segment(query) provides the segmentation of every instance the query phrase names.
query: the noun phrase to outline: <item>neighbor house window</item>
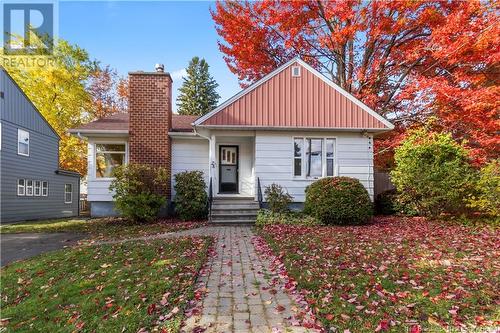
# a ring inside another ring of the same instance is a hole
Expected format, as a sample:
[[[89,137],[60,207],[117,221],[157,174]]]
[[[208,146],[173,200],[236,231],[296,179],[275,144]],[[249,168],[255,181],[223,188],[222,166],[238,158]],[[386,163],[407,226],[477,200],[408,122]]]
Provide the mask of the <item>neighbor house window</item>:
[[[34,195],[36,196],[40,196],[41,194],[41,181],[37,180],[35,181],[34,182]]]
[[[65,184],[65,203],[72,203],[72,184]]]
[[[119,166],[125,164],[125,160],[126,148],[125,144],[95,144],[96,151],[95,155],[96,171],[96,178],[108,178],[113,177],[114,169]]]
[[[25,180],[23,179],[18,179],[17,191],[17,195],[20,196],[24,196],[25,194]]]
[[[42,196],[48,196],[48,183],[47,181],[43,181],[42,184]]]
[[[18,129],[18,154],[20,155],[29,156],[29,132],[21,129]]]
[[[33,180],[25,180],[26,182],[26,196],[33,196]]]
[[[294,138],[293,173],[295,177],[316,178],[330,176],[334,176],[335,160],[335,139],[327,138]]]

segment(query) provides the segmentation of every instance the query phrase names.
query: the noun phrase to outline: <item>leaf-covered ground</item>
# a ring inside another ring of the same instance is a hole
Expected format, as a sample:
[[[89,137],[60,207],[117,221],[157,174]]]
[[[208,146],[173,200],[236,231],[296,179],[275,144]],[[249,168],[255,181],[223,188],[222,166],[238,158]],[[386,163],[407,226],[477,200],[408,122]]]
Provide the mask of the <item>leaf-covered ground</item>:
[[[89,246],[53,252],[7,266],[1,270],[1,325],[9,332],[141,332],[156,330],[167,332],[176,332],[182,322],[184,306],[194,297],[193,285],[200,268],[206,259],[211,238],[197,237],[186,237],[173,239],[137,242],[133,241],[109,245]]]
[[[440,222],[433,222],[418,218],[381,217],[375,219],[375,223],[367,226],[335,227],[302,227],[283,225],[267,226],[261,230],[261,234],[268,242],[279,260],[283,262],[292,281],[291,288],[299,288],[326,329],[342,332],[437,332],[458,330],[473,331],[480,327],[492,329],[500,327],[500,229],[490,228],[475,228]]]
[[[172,232],[196,228],[206,224],[203,222],[184,222],[174,219],[162,219],[149,223],[133,223],[121,218],[99,218],[95,219],[61,219],[41,221],[35,221],[12,224],[0,226],[0,233],[44,232],[75,232],[88,233],[92,240],[106,240],[113,239],[113,240],[147,236],[162,233]]]

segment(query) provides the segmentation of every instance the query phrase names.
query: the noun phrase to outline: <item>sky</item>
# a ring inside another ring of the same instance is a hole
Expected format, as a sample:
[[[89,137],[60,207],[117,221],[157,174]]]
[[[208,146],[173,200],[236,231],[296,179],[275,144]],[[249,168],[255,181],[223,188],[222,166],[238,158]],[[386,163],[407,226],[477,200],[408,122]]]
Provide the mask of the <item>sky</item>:
[[[190,59],[194,56],[204,57],[210,66],[210,72],[219,84],[218,92],[221,96],[220,104],[240,90],[237,77],[230,72],[217,45],[218,37],[209,9],[215,7],[214,2],[180,1],[59,1],[59,21],[58,32],[60,37],[87,50],[91,58],[97,59],[104,65],[109,65],[117,70],[120,75],[126,76],[129,71],[154,71],[154,64],[159,63],[165,64],[165,70],[170,73],[174,82],[173,87],[174,111],[177,109],[175,104],[184,71]]]

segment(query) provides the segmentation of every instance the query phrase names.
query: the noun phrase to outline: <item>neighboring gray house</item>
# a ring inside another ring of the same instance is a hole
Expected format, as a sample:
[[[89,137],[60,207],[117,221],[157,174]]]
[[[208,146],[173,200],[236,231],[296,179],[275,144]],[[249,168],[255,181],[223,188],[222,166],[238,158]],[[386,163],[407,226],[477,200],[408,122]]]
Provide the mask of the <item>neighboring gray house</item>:
[[[40,113],[4,68],[0,67],[0,222],[9,222],[27,220],[75,216],[79,214],[79,186],[80,174],[59,169],[59,136]]]

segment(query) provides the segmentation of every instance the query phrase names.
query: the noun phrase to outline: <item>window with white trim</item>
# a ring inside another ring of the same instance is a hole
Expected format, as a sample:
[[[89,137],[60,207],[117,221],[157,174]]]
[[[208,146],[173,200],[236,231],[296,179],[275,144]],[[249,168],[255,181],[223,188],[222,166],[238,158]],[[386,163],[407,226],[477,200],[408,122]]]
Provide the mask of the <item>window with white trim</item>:
[[[39,180],[35,180],[34,183],[34,196],[41,196],[41,181]]]
[[[25,180],[23,179],[18,179],[17,191],[17,195],[20,196],[24,196],[25,194]]]
[[[303,145],[303,139],[301,138],[297,138],[295,139],[294,140],[294,176],[301,176],[302,174],[302,165]]]
[[[29,152],[30,134],[29,132],[21,129],[18,129],[18,154],[21,155],[25,156],[29,156]]]
[[[316,178],[334,176],[335,172],[335,138],[306,137],[304,138],[294,138],[293,172],[293,176],[299,178]]]
[[[72,203],[72,184],[65,184],[65,203],[68,204]]]
[[[335,158],[335,139],[326,139],[326,175],[327,177],[332,176],[334,176],[334,172],[335,164],[334,160]]]
[[[42,184],[42,196],[48,196],[48,183],[47,181],[43,181]]]
[[[25,180],[26,184],[26,196],[33,196],[33,180],[27,180],[29,179]]]
[[[98,142],[95,146],[95,172],[96,178],[109,178],[113,177],[114,169],[119,166],[124,165],[126,161],[126,144],[99,144]]]

